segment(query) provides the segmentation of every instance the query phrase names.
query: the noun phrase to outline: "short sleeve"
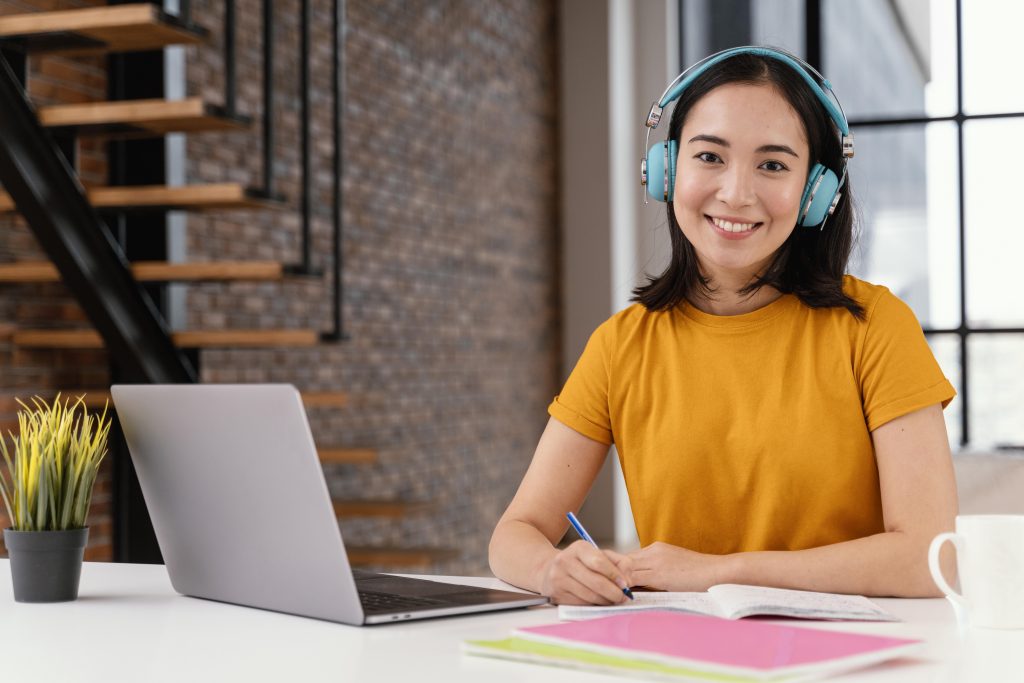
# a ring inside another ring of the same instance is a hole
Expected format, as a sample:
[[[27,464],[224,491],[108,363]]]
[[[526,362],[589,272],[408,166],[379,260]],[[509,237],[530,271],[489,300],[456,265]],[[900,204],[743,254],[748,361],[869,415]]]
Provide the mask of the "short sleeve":
[[[866,332],[860,353],[859,374],[865,416],[869,432],[894,419],[939,402],[944,409],[957,393],[944,375],[924,337],[920,324],[909,306],[887,290],[883,291],[869,311]]]
[[[605,321],[591,336],[582,354],[559,395],[555,396],[548,408],[548,413],[559,421],[587,437],[609,445],[613,443],[609,404],[609,392],[613,333],[611,321]]]

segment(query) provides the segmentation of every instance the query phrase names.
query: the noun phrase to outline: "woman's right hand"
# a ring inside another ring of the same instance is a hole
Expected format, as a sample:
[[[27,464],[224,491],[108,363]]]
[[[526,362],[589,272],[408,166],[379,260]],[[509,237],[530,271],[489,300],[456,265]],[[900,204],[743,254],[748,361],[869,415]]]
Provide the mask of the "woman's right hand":
[[[601,550],[580,539],[557,553],[544,565],[541,583],[541,593],[557,604],[588,605],[604,605],[619,604],[628,600],[622,589],[631,585],[632,560],[627,556],[608,550]]]

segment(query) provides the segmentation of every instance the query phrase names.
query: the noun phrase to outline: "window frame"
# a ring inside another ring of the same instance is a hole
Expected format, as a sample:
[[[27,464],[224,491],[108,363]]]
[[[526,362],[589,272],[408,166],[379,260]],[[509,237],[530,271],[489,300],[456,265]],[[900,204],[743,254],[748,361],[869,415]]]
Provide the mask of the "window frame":
[[[960,325],[953,327],[922,327],[926,338],[956,336],[959,345],[960,377],[959,399],[961,403],[960,420],[960,448],[970,445],[971,386],[969,369],[968,338],[979,335],[1024,334],[1024,327],[972,327],[968,322],[966,260],[964,149],[964,124],[969,121],[1012,118],[1024,119],[1024,112],[1006,112],[979,114],[965,114],[963,103],[963,88],[964,78],[962,0],[950,0],[955,3],[956,59],[956,113],[947,116],[893,117],[867,117],[850,120],[850,129],[915,126],[925,126],[932,123],[951,122],[956,124],[957,145],[958,241],[959,247],[958,264]],[[822,70],[823,23],[822,0],[804,0],[804,32],[805,60],[816,69]],[[687,64],[684,40],[685,0],[678,0],[679,59],[681,64]],[[999,444],[994,447],[998,450],[1024,450],[1024,444]],[[718,39],[729,39],[725,35]]]

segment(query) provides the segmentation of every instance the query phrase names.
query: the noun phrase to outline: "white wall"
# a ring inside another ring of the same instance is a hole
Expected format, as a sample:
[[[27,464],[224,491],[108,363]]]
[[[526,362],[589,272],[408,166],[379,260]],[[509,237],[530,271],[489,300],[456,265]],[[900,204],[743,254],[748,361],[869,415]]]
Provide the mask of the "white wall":
[[[563,381],[574,366],[592,331],[613,313],[626,307],[633,287],[646,281],[644,273],[659,274],[667,262],[669,250],[664,205],[653,202],[645,207],[638,174],[646,130],[643,125],[650,104],[679,71],[676,0],[604,0],[562,0],[560,21],[561,75],[561,184],[563,347]],[[635,530],[614,450],[580,514],[594,538],[625,548],[635,543]],[[652,136],[652,141],[660,139],[668,125],[666,121]]]

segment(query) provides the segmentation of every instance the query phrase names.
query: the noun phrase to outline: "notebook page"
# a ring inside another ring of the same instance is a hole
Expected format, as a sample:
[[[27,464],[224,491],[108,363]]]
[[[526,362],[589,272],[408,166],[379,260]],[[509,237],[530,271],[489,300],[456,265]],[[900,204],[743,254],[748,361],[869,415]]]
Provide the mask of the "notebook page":
[[[624,613],[655,609],[675,611],[714,616],[721,616],[722,612],[714,600],[708,593],[696,592],[656,592],[634,591],[634,600],[611,606],[593,606],[559,605],[559,619],[565,621],[573,621]]]
[[[801,618],[821,619],[887,621],[898,621],[896,617],[885,611],[863,596],[847,595],[762,587],[731,584],[714,585],[709,592],[721,607],[724,615],[733,619],[754,615],[776,615]]]

